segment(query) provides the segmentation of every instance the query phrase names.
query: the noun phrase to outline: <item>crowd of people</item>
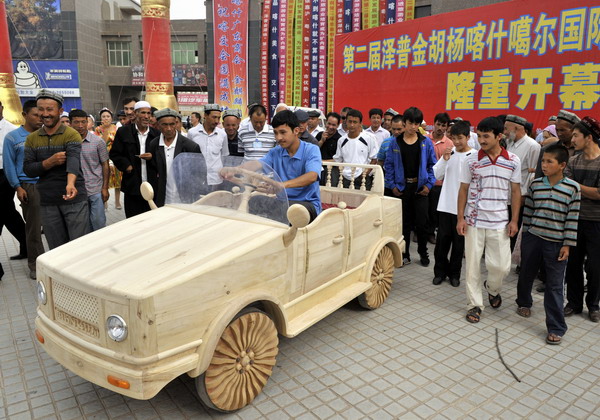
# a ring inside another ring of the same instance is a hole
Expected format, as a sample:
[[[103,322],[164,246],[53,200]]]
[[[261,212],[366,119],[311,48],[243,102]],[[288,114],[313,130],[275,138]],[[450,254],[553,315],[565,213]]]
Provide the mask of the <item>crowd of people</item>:
[[[28,258],[31,279],[35,277],[35,260],[44,250],[41,238],[42,227],[50,249],[105,226],[109,189],[114,189],[116,209],[121,209],[121,193],[126,218],[133,217],[150,209],[139,188],[146,181],[153,185],[157,207],[173,201],[177,189],[169,176],[175,156],[181,153],[201,153],[207,168],[207,184],[217,189],[229,173],[222,167],[225,156],[238,156],[248,168],[260,162],[276,169],[292,203],[304,204],[313,220],[321,210],[318,186],[326,184],[372,188],[373,171],[359,167],[325,173],[322,161],[380,165],[385,175],[385,196],[401,199],[404,242],[403,265],[411,264],[410,237],[416,242],[420,265],[430,266],[428,243],[434,245],[433,285],[439,286],[446,281],[453,287],[460,286],[462,265],[465,258],[466,321],[479,323],[484,307],[482,289],[486,290],[490,307],[500,308],[502,283],[510,271],[513,257],[518,259],[517,314],[531,317],[533,279],[543,279],[548,344],[559,344],[567,329],[565,317],[583,312],[584,298],[590,321],[600,322],[600,263],[592,256],[600,254],[600,122],[562,109],[534,139],[532,124],[519,115],[489,116],[471,127],[471,123],[443,112],[434,115],[432,132],[427,132],[422,111],[413,106],[400,113],[394,110],[370,109],[367,123],[359,110],[346,107],[323,115],[317,110],[291,109],[280,103],[270,124],[265,106],[251,103],[245,119],[239,110],[222,110],[217,104],[205,104],[203,114],[193,112],[185,125],[179,112],[168,108],[159,110],[133,96],[124,99],[118,114],[102,108],[98,120],[81,109],[64,112],[62,96],[43,88],[34,100],[26,101],[23,107],[24,126],[16,127],[4,120],[0,103],[0,138],[3,142],[1,184],[2,222],[20,243],[20,252],[10,259]],[[480,259],[484,258],[488,277],[482,282]],[[22,206],[24,222],[14,205],[15,193]],[[568,289],[564,305],[564,279]]]

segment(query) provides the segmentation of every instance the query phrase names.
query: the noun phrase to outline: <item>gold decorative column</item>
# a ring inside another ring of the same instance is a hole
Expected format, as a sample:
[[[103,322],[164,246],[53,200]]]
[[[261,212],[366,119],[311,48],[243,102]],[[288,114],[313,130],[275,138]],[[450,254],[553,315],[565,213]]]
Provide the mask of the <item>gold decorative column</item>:
[[[170,20],[170,0],[141,0],[142,18],[142,34],[145,74],[146,95],[145,100],[158,109],[169,107],[178,110],[178,105],[174,93],[172,72],[171,49]]]
[[[20,100],[15,87],[14,80],[11,51],[9,37],[7,16],[5,4],[5,0],[0,0],[0,100],[4,108],[3,113],[3,117],[8,121],[16,125],[24,124],[24,119],[22,116],[22,108]]]

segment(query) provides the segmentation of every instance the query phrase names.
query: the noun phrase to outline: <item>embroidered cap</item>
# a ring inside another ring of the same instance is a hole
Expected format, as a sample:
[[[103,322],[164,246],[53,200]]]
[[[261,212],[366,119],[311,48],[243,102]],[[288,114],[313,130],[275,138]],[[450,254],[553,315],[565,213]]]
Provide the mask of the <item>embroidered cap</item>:
[[[126,115],[127,114],[123,111],[125,110],[119,110],[117,114],[117,117],[125,117]]]
[[[179,117],[179,113],[175,110],[169,108],[165,108],[155,112],[154,115],[157,121],[165,117],[173,117],[178,118]]]
[[[229,116],[233,116],[239,119],[241,119],[241,110],[237,109],[228,109],[224,111],[223,115],[223,119]]]
[[[309,117],[309,114],[305,111],[301,109],[297,109],[294,113],[298,119],[299,122],[304,122],[308,121]]]
[[[586,116],[579,122],[583,125],[589,130],[591,131],[592,135],[593,138],[596,143],[598,143],[600,139],[600,122],[592,117],[588,116]]]
[[[318,117],[320,116],[320,112],[316,110],[311,110],[307,112],[307,113],[309,117]]]
[[[524,118],[516,115],[510,114],[506,116],[506,121],[513,122],[513,123],[521,125],[525,127],[527,123],[527,120]]]
[[[560,110],[557,116],[557,119],[561,119],[566,121],[573,125],[581,121],[581,119],[575,114],[565,110]]]
[[[549,121],[555,121],[557,120],[557,116],[555,115],[553,115],[549,117]]]
[[[204,105],[204,112],[207,113],[211,112],[212,111],[221,111],[221,109],[219,105],[217,104],[208,104]]]
[[[384,115],[392,115],[390,116],[394,117],[400,114],[392,108],[390,108],[385,111]]]
[[[56,92],[52,91],[48,89],[41,89],[37,95],[36,96],[36,100],[43,99],[50,99],[54,100],[58,102],[61,107],[64,102],[64,100],[63,96]]]

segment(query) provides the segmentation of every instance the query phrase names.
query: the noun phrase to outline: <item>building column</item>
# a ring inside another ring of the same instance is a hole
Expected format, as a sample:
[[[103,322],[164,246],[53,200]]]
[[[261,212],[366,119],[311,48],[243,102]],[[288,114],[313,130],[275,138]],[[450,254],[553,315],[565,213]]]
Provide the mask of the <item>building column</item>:
[[[172,72],[171,49],[170,20],[170,0],[141,0],[142,18],[142,33],[146,92],[145,100],[158,109],[169,107],[178,111],[178,105],[174,93]]]
[[[16,125],[20,125],[24,124],[24,119],[22,115],[22,108],[20,100],[15,87],[12,60],[5,0],[0,0],[0,100],[4,108],[3,113],[3,117],[8,121]]]

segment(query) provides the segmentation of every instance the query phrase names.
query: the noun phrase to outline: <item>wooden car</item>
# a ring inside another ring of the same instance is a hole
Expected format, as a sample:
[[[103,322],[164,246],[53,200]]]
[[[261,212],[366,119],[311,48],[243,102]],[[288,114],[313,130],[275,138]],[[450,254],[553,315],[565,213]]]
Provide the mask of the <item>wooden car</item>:
[[[203,197],[194,204],[167,205],[112,225],[66,244],[39,257],[37,265],[39,307],[36,322],[36,336],[47,353],[59,363],[79,376],[103,387],[133,398],[148,399],[154,396],[170,381],[185,373],[195,378],[200,399],[210,408],[225,412],[237,410],[247,405],[261,392],[272,372],[278,352],[278,334],[292,338],[356,297],[365,308],[375,309],[383,304],[391,289],[394,269],[402,264],[403,249],[401,201],[383,196],[383,174],[380,166],[354,165],[373,171],[373,188],[366,192],[363,173],[361,189],[344,189],[341,184],[331,186],[331,168],[345,165],[325,161],[328,185],[321,187],[322,213],[309,225],[307,210],[296,204],[287,210],[291,225],[233,209],[207,205],[218,197],[225,198],[240,208],[248,198],[247,192],[216,191]],[[243,178],[246,185],[257,181],[251,175]]]

